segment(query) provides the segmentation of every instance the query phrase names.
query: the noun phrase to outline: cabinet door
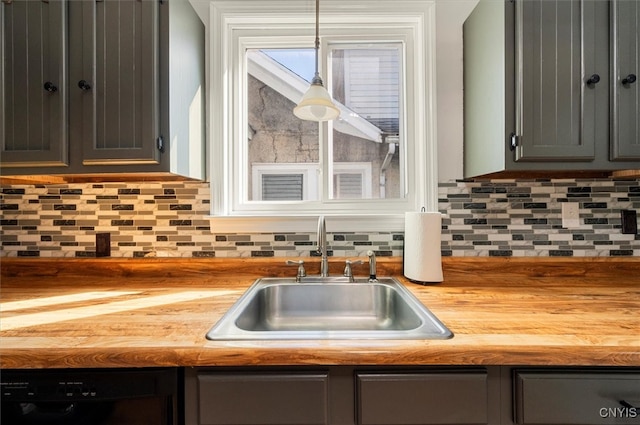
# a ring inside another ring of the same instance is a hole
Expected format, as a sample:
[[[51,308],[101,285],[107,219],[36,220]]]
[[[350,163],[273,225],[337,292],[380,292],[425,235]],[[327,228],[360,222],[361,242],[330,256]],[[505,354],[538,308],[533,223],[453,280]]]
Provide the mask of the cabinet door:
[[[574,424],[578,425],[595,424],[640,424],[640,409],[636,406],[640,397],[640,373],[608,372],[533,372],[520,371],[515,373],[515,423],[524,425],[543,424],[554,425],[561,424],[565,425]]]
[[[613,54],[612,61],[613,68],[612,89],[612,102],[613,106],[611,130],[612,148],[611,160],[640,160],[640,84],[637,80],[640,73],[639,65],[640,57],[640,2],[627,0],[612,0],[611,5],[611,18],[612,28],[611,33]]]
[[[357,395],[358,401],[357,416],[359,425],[386,425],[403,424],[407,425],[438,424],[489,424],[488,377],[485,372],[436,372],[430,373],[357,373]]]
[[[516,4],[516,67],[517,71],[516,94],[516,125],[519,138],[515,161],[543,160],[548,161],[592,161],[595,156],[595,143],[608,137],[608,52],[608,6],[606,1],[580,0],[573,1],[559,0],[518,0]],[[599,83],[586,84],[590,77],[596,73],[599,77]]]
[[[159,64],[159,2],[155,0],[136,0],[102,1],[91,0],[70,3],[70,30],[75,37],[70,38],[72,54],[70,58],[70,77],[72,113],[71,129],[74,137],[73,146],[83,146],[82,165],[155,164],[159,162],[157,139],[159,135]]]
[[[68,162],[66,75],[66,0],[14,0],[0,3],[2,22],[2,34],[0,50],[2,54],[0,105],[3,112],[0,118],[0,135],[2,139],[2,168],[26,166],[66,166]]]
[[[323,425],[328,424],[329,411],[328,404],[328,373],[203,373],[198,375],[198,424],[205,425]]]

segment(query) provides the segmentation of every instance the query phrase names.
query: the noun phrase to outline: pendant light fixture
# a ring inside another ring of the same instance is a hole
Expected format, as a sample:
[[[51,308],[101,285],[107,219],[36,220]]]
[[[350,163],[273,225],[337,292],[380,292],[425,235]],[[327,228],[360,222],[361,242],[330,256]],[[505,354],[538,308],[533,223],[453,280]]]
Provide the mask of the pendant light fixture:
[[[315,74],[312,80],[309,88],[293,111],[298,118],[305,120],[318,121],[327,121],[336,119],[340,113],[339,109],[335,106],[328,91],[324,87],[323,82],[318,70],[319,66],[318,59],[320,43],[319,34],[319,0],[316,0],[315,37]]]

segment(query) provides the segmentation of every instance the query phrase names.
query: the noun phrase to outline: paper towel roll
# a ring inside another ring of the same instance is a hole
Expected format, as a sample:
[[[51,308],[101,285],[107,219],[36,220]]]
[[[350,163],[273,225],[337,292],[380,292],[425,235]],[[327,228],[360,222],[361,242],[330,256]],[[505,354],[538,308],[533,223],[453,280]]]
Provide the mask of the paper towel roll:
[[[404,276],[412,280],[420,282],[441,282],[443,278],[441,258],[441,231],[442,215],[438,212],[406,212],[405,217],[404,254]]]

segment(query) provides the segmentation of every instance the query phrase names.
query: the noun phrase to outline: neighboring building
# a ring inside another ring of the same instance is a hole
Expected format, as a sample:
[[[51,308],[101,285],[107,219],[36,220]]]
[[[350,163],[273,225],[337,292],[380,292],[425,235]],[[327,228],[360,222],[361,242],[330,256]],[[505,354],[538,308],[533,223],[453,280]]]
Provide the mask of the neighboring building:
[[[403,192],[400,176],[399,97],[399,71],[397,50],[391,49],[367,50],[363,56],[355,49],[338,49],[333,59],[334,85],[334,97],[341,111],[341,117],[333,122],[332,149],[334,198],[400,198]],[[260,50],[248,52],[248,156],[250,165],[249,188],[251,200],[283,200],[318,199],[317,182],[319,169],[318,123],[299,120],[291,112],[310,83]]]

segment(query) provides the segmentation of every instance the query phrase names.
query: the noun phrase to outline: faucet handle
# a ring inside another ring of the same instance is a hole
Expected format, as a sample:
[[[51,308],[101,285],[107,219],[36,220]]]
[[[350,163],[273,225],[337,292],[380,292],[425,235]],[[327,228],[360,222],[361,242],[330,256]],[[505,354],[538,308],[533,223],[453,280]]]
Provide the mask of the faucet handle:
[[[343,276],[348,277],[350,282],[354,281],[351,265],[354,265],[363,264],[363,260],[356,260],[354,261],[350,260],[346,260],[345,264],[345,268],[343,274]]]
[[[288,265],[297,265],[298,267],[296,277],[296,282],[300,282],[302,278],[306,276],[306,271],[304,267],[304,261],[302,260],[295,261],[291,260],[287,260],[286,263]]]

